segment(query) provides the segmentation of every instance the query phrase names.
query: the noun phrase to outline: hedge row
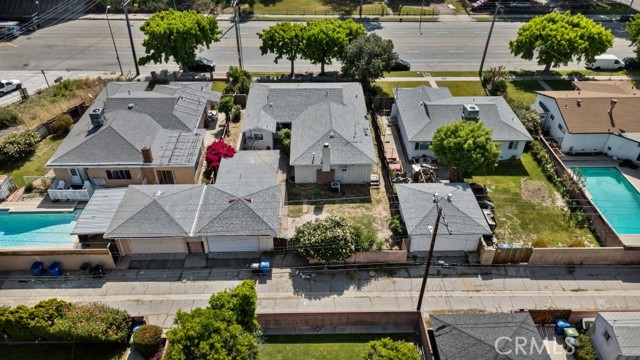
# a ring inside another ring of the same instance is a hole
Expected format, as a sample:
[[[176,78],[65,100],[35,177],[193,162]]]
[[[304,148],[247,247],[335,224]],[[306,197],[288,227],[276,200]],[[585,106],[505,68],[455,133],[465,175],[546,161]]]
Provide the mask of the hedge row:
[[[0,328],[11,340],[22,341],[50,340],[83,342],[87,343],[106,342],[116,342],[125,343],[128,338],[131,326],[131,318],[126,311],[116,309],[100,303],[90,303],[85,305],[70,303],[56,299],[48,299],[40,302],[32,307],[21,305],[0,312]]]
[[[33,130],[27,130],[20,132],[12,133],[2,138],[0,142],[0,161],[9,162],[13,162],[21,160],[34,151],[40,139],[39,134]]]

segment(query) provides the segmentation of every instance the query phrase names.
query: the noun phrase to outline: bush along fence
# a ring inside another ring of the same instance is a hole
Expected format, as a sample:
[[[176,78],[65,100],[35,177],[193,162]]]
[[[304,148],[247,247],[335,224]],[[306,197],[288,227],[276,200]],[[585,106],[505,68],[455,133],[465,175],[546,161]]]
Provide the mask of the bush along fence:
[[[48,299],[40,302],[32,307],[20,305],[13,308],[5,307],[0,307],[0,333],[6,334],[9,341],[25,342],[38,341],[89,343],[126,343],[130,335],[132,319],[126,311],[116,309],[100,303],[76,304],[56,299]]]

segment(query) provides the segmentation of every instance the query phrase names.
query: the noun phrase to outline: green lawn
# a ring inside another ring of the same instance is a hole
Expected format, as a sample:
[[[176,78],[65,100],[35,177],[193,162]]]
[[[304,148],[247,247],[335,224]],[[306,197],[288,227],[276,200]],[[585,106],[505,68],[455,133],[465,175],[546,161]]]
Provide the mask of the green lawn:
[[[118,360],[122,359],[126,348],[122,345],[114,344],[25,344],[23,345],[0,345],[1,359],[6,360],[43,359],[52,360],[84,359],[99,360]]]
[[[223,92],[227,84],[226,82],[222,81],[214,81],[212,85],[211,90],[219,92]]]
[[[480,81],[437,81],[438,87],[447,87],[450,91],[453,96],[485,96],[485,93]]]
[[[352,14],[357,15],[359,11],[360,0],[266,0],[256,2],[254,9],[254,13],[258,15],[262,14],[279,15],[313,15],[336,14]],[[381,6],[383,1],[371,0],[365,0],[363,8],[363,15],[378,15],[376,16],[386,15],[386,11],[383,13]]]
[[[599,244],[589,230],[574,227],[568,219],[567,213],[556,205],[558,196],[553,187],[545,178],[540,168],[530,154],[524,153],[521,161],[509,161],[501,162],[497,169],[487,176],[476,176],[465,180],[487,186],[489,190],[489,197],[495,205],[495,212],[497,223],[496,233],[502,241],[509,243],[519,243],[528,244],[537,239],[545,239],[550,246],[560,246],[573,239],[580,239],[596,246]]]
[[[391,72],[386,72],[384,73],[384,77],[423,77],[425,76],[424,72],[418,71],[395,71]]]
[[[393,90],[395,88],[412,88],[420,86],[425,86],[430,87],[430,83],[427,81],[405,81],[393,82],[385,81],[383,82],[376,82],[375,84],[381,86],[384,91],[388,97],[394,97]]]
[[[267,336],[265,343],[260,345],[261,357],[264,360],[349,360],[360,359],[362,353],[367,343],[372,340],[376,340],[385,337],[410,341],[414,340],[400,335],[390,334],[340,334],[338,335],[310,335],[288,336]]]
[[[516,101],[528,104],[529,106],[535,102],[536,95],[533,91],[540,91],[545,89],[537,81],[533,80],[525,80],[521,81],[507,81],[507,93],[510,98]]]
[[[63,139],[53,139],[51,136],[38,143],[36,150],[31,157],[22,162],[10,164],[4,164],[0,165],[0,174],[4,174],[12,176],[19,187],[26,185],[23,180],[23,176],[43,176],[48,170],[44,168],[45,164],[53,154]]]
[[[477,79],[478,73],[479,72],[475,71],[432,71],[434,72],[430,72],[430,76],[437,77],[476,77]]]

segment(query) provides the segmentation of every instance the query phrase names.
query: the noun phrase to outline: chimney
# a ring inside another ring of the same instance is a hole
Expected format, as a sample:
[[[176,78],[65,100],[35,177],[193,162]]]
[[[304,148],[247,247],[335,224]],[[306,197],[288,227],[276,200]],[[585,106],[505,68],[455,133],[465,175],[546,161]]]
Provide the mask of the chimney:
[[[611,114],[612,114],[615,107],[618,101],[615,99],[611,99],[611,103],[610,101],[611,106],[609,112]]]
[[[322,150],[322,157],[321,161],[322,165],[322,172],[326,172],[330,171],[330,150],[329,145],[328,143],[324,143]]]
[[[146,146],[141,149],[141,151],[144,163],[152,163],[153,161],[153,156],[150,147]]]

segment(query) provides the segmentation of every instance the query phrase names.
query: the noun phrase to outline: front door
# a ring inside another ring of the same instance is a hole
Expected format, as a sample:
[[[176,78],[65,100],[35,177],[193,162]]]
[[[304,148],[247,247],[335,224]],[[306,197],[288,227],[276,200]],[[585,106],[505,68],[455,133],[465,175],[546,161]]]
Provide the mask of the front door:
[[[71,183],[74,184],[82,184],[82,179],[78,170],[79,169],[74,168],[70,168],[69,170],[71,177]]]

